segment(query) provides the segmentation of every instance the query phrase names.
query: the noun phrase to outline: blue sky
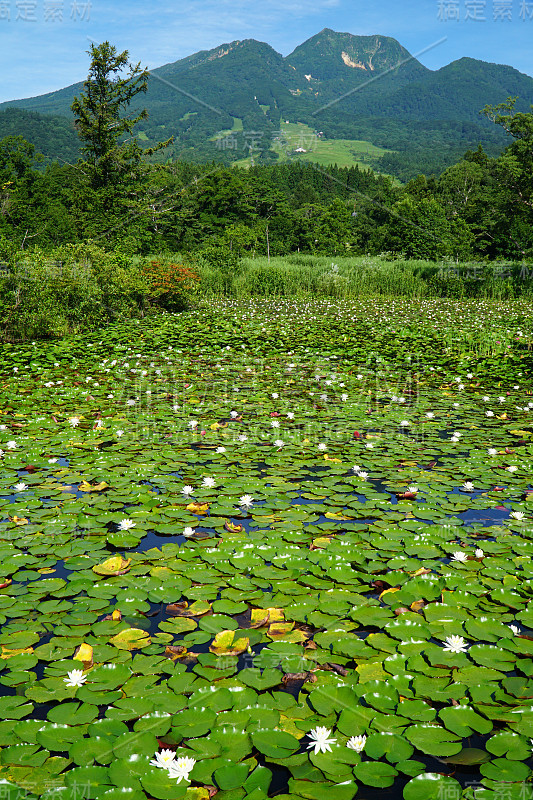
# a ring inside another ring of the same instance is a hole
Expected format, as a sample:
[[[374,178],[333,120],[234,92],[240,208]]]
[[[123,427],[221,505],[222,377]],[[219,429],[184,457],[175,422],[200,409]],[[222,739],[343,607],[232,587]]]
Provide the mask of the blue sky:
[[[0,0],[0,66],[2,77],[0,101],[38,95],[85,79],[90,64],[86,52],[91,41],[99,43],[107,39],[120,51],[128,49],[133,62],[152,68],[171,62],[200,50],[238,39],[253,38],[267,42],[285,56],[299,44],[325,27],[363,35],[378,33],[396,38],[414,55],[424,51],[419,60],[431,69],[436,69],[464,55],[514,67],[533,76],[533,0],[379,0],[373,3],[368,0],[267,0],[251,3],[247,0],[179,0],[175,3],[131,0]],[[428,50],[429,46],[445,37],[445,41]]]

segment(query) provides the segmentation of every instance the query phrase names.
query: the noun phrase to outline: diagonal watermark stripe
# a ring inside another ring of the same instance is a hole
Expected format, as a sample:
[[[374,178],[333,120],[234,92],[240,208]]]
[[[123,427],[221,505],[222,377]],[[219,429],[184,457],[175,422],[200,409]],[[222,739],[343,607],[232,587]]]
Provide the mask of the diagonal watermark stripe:
[[[395,65],[388,68],[379,74],[365,81],[361,84],[326,104],[321,107],[312,113],[313,116],[345,99],[366,86],[381,78],[397,69],[398,67],[415,59],[446,41],[448,37],[444,37],[433,43],[414,54],[407,57],[401,60]]]
[[[207,103],[183,89],[170,82],[150,70],[148,74],[162,83],[170,87],[195,102],[219,115],[224,115],[223,111]]]
[[[210,110],[219,115],[224,115],[223,111],[205,102],[199,98],[158,75],[149,69],[148,74],[149,76],[158,80],[178,92],[182,94],[194,102]],[[97,44],[96,40],[89,36],[85,37],[93,44]]]
[[[412,221],[363,192],[355,188],[350,186],[329,173],[314,162],[308,161],[312,168],[336,183],[342,186],[349,191],[367,200],[373,205],[377,207],[415,229],[431,237],[435,240],[446,245],[447,243],[428,228],[423,227]],[[299,159],[291,159],[293,162]]]

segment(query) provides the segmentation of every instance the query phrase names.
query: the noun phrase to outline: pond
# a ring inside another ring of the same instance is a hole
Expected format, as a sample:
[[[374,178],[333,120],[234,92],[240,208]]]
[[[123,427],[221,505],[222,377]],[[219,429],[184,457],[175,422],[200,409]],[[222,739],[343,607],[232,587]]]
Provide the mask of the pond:
[[[526,305],[366,299],[356,303],[221,302],[187,313],[118,323],[104,330],[63,340],[4,346],[0,359],[0,790],[6,798],[41,797],[58,800],[173,798],[350,800],[354,797],[414,800],[531,800],[533,722],[533,441],[530,345],[531,311]]]

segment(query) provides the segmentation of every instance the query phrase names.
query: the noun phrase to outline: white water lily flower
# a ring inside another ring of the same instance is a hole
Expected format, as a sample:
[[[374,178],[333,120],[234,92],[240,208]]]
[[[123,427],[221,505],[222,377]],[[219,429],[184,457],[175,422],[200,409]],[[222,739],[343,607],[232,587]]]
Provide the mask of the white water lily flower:
[[[488,454],[492,456],[497,455],[498,451],[496,448],[489,448],[487,452],[488,452]]]
[[[204,488],[212,488],[216,485],[216,481],[214,478],[210,477],[205,477],[203,481],[202,486]]]
[[[318,446],[318,450],[323,451],[324,451],[327,449],[327,445],[324,443],[319,443]]]
[[[156,752],[154,759],[150,760],[150,765],[161,768],[168,769],[171,763],[175,758],[175,752],[169,749],[164,749],[160,752]]]
[[[284,444],[285,444],[283,440],[278,439],[274,441],[274,446],[277,446],[275,447],[280,448],[284,446]]]
[[[432,412],[428,412],[425,414],[426,418],[430,419],[434,418],[435,414]]]
[[[126,518],[122,520],[121,520],[119,524],[118,525],[118,529],[122,531],[131,529],[132,528],[136,526],[136,524],[132,519]]]
[[[189,526],[184,528],[183,533],[183,537],[184,535],[187,539],[188,538],[193,536],[195,532],[193,528]]]
[[[68,673],[68,677],[63,679],[67,686],[72,687],[80,687],[86,682],[87,678],[84,674],[82,670],[73,670]]]
[[[126,405],[130,406],[134,406],[135,404],[135,400],[131,399],[128,399],[126,403]]]
[[[49,458],[48,461],[48,463],[53,464],[53,463],[57,463],[58,459],[56,458]]]
[[[23,482],[21,482],[14,485],[14,488],[16,492],[21,492],[28,488],[27,484]]]
[[[251,508],[252,505],[254,500],[253,496],[249,495],[250,494],[245,494],[240,498],[239,505],[244,508],[247,509]]]
[[[516,636],[521,634],[520,628],[512,624],[509,624],[508,626],[515,636]]]
[[[374,448],[374,444],[372,443],[366,443],[365,445],[366,449],[372,449]]]
[[[418,487],[415,485],[411,485],[413,486],[409,486],[407,491],[411,493],[417,493],[418,491]]]
[[[195,759],[186,756],[175,759],[170,762],[168,769],[169,776],[176,779],[178,784],[183,780],[189,781],[189,774],[196,763]]]
[[[242,434],[238,436],[238,440],[241,442],[243,442],[247,441],[248,437],[246,436],[248,435]]]
[[[271,394],[271,396],[273,399],[277,399],[279,398],[279,394],[275,392]]]
[[[406,420],[402,420],[400,423],[401,428],[402,427],[406,427],[410,425],[410,422]]]
[[[361,469],[358,465],[354,465],[352,468],[352,469],[355,473],[359,473]]]
[[[479,548],[475,550],[475,554],[476,558],[484,558],[484,551],[480,548]]]
[[[17,447],[17,443],[15,440],[11,440],[6,443],[7,450],[8,449],[16,449]]]
[[[468,560],[468,557],[466,553],[462,551],[457,551],[453,553],[451,560],[464,563]]]
[[[308,734],[309,739],[311,740],[306,749],[310,749],[314,748],[314,754],[332,752],[331,745],[336,743],[336,738],[330,738],[332,731],[326,727],[318,726],[310,731]]]
[[[69,418],[69,420],[68,421],[71,426],[74,427],[78,426],[80,422],[80,418],[76,416]]]
[[[525,512],[519,511],[512,511],[509,516],[518,521],[522,521],[526,516]]]
[[[348,748],[353,750],[357,753],[361,753],[364,749],[366,742],[367,737],[364,735],[357,736],[352,736],[348,741],[346,745]]]
[[[341,399],[344,403],[348,398],[348,394],[344,393],[341,395]]]
[[[124,433],[124,431],[119,429],[120,430],[117,430],[115,434],[117,438],[120,438]]]
[[[226,452],[226,448],[222,446],[219,446],[216,450],[217,453],[221,454]]]
[[[293,418],[294,420],[294,416],[295,416],[293,412],[288,412],[287,415],[288,418],[292,420]]]
[[[442,649],[446,652],[459,653],[466,653],[468,649],[468,645],[463,637],[455,635],[452,635],[445,638],[445,645]]]
[[[271,427],[275,428],[279,428],[280,427],[280,423],[278,420],[274,419],[272,419],[270,425],[271,423]]]
[[[188,426],[193,430],[197,428],[199,423],[195,420],[191,420],[188,422]]]
[[[506,467],[507,471],[512,472],[514,472],[518,470],[518,467],[513,465]]]
[[[492,417],[494,416],[494,412],[489,410],[485,412],[485,416],[488,417]]]
[[[182,494],[183,494],[187,497],[193,494],[194,493],[194,489],[195,488],[190,485],[185,485],[181,490]]]
[[[238,412],[234,411],[231,411],[230,414],[231,418],[235,419],[235,418],[239,416]]]
[[[368,472],[364,471],[359,471],[358,473],[358,477],[364,481],[366,481],[368,477]]]
[[[474,491],[474,484],[470,481],[465,481],[462,486],[462,489],[465,491],[470,492]]]

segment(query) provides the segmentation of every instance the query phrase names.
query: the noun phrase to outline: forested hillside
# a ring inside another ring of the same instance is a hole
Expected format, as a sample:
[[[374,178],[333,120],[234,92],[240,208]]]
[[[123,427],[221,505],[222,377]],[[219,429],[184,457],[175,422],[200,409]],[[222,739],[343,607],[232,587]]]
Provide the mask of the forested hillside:
[[[393,38],[382,36],[357,36],[325,29],[284,57],[267,44],[251,39],[224,44],[150,71],[147,92],[131,106],[134,113],[145,107],[149,115],[136,127],[140,144],[146,147],[173,135],[173,146],[153,158],[157,161],[180,160],[229,164],[252,156],[255,163],[274,163],[281,159],[275,143],[284,122],[300,123],[327,140],[343,139],[354,143],[363,140],[391,151],[371,165],[407,181],[421,172],[439,175],[465,152],[481,143],[490,155],[498,155],[509,141],[501,130],[490,125],[478,112],[487,104],[497,104],[512,96],[519,97],[517,109],[525,112],[533,101],[533,79],[508,66],[492,64],[464,57],[436,71],[427,69]],[[10,101],[0,105],[0,134],[18,133],[34,144],[48,158],[71,160],[76,156],[70,129],[71,105],[83,83],[76,84],[42,96]],[[55,116],[53,121],[30,116],[6,117],[1,111],[14,108]],[[16,132],[6,127],[17,118]],[[308,144],[312,159],[316,143]]]

